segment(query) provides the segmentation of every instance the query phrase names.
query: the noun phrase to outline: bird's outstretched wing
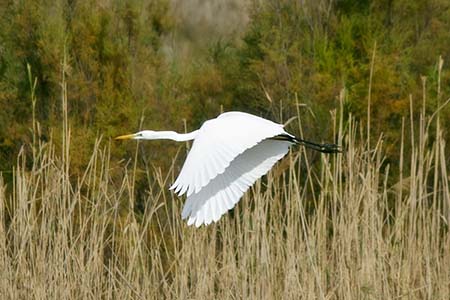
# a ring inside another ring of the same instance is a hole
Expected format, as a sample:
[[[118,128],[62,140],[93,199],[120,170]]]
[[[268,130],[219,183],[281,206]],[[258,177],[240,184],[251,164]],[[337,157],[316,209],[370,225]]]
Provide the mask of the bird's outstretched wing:
[[[170,188],[180,195],[187,193],[188,197],[201,191],[212,180],[225,171],[233,160],[245,151],[253,147],[265,139],[286,133],[281,125],[265,119],[252,115],[240,112],[230,112],[220,115],[218,118],[207,121],[201,126],[189,153],[177,179]]]
[[[277,140],[266,139],[236,157],[226,169],[224,173],[219,174],[197,193],[193,193],[188,197],[182,212],[183,219],[189,218],[188,225],[194,224],[198,227],[203,224],[209,225],[213,220],[215,222],[230,209],[234,207],[239,200],[249,187],[253,185],[255,181],[268,172],[276,162],[282,158],[289,151],[290,142]]]

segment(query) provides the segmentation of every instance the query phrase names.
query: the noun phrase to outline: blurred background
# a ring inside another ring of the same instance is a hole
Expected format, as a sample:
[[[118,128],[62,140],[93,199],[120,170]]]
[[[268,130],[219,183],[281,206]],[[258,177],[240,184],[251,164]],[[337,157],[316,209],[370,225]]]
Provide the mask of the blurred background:
[[[14,0],[0,0],[0,271],[0,295],[6,299],[422,299],[450,299],[450,238],[449,129],[450,0],[127,0]],[[185,200],[167,189],[179,171],[190,145],[171,141],[117,142],[112,137],[144,129],[186,131],[196,130],[204,121],[230,109],[248,112],[282,123],[292,119],[287,128],[289,132],[317,142],[339,143],[345,149],[341,155],[324,155],[295,146],[289,154],[247,192],[239,203],[216,223],[202,228],[188,227],[180,215]]]
[[[282,122],[300,113],[306,138],[322,141],[333,141],[330,111],[339,107],[339,92],[345,89],[344,116],[350,113],[364,123],[367,117],[368,86],[371,79],[372,134],[375,138],[384,133],[388,161],[397,161],[402,117],[408,118],[411,105],[413,113],[420,110],[423,91],[428,95],[426,110],[434,112],[449,90],[448,81],[450,74],[444,64],[438,93],[439,56],[446,62],[450,57],[450,3],[445,0],[376,0],[372,1],[332,0],[303,1],[273,0],[246,1],[160,0],[103,1],[72,0],[65,1],[2,1],[0,9],[0,170],[10,170],[21,147],[32,140],[33,107],[41,141],[54,140],[58,146],[62,137],[62,74],[67,84],[68,114],[71,133],[71,166],[74,173],[84,170],[97,136],[107,141],[116,135],[146,129],[188,131],[196,129],[205,120],[216,116],[222,111],[241,110]],[[167,167],[179,146],[170,142],[154,142],[142,148],[142,160]],[[133,156],[134,144],[116,144],[110,149],[116,160]],[[441,110],[443,124],[448,127],[450,109]],[[296,123],[289,129],[298,135]]]

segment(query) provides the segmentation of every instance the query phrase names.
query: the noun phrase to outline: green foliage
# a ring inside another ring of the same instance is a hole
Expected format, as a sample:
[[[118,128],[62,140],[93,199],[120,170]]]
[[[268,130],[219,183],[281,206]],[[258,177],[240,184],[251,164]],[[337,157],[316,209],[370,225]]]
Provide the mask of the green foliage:
[[[159,84],[158,74],[163,64],[163,60],[159,52],[161,45],[161,37],[171,28],[168,1],[135,1],[103,3],[97,3],[89,1],[35,1],[11,2],[2,12],[1,27],[6,29],[2,34],[2,46],[0,74],[2,81],[0,88],[0,101],[2,107],[0,140],[2,152],[1,161],[2,169],[11,165],[13,154],[17,152],[20,145],[30,137],[31,117],[30,87],[26,73],[26,64],[30,65],[33,76],[37,79],[36,99],[36,117],[42,127],[41,138],[61,140],[61,85],[62,64],[65,56],[67,61],[66,78],[68,85],[68,105],[73,145],[75,145],[73,163],[81,169],[86,163],[87,154],[82,149],[90,149],[96,135],[102,134],[109,138],[125,128],[134,129],[139,126],[139,120],[144,110],[155,105],[155,87]]]
[[[373,136],[384,133],[391,145],[398,141],[402,118],[408,117],[410,93],[415,113],[420,109],[422,94],[422,76],[426,76],[427,108],[431,112],[448,96],[450,74],[445,66],[441,75],[441,92],[437,92],[438,71],[437,62],[440,54],[446,62],[450,60],[448,44],[450,37],[450,4],[444,0],[397,1],[387,0],[365,1],[299,1],[277,0],[253,1],[248,9],[248,23],[238,30],[219,16],[221,27],[208,28],[203,17],[221,11],[222,7],[217,3],[202,11],[202,1],[195,2],[198,7],[166,0],[137,0],[122,2],[58,1],[31,0],[8,2],[0,8],[0,163],[2,170],[8,170],[13,164],[15,155],[23,144],[31,139],[32,115],[27,64],[36,80],[36,117],[41,129],[41,139],[61,140],[61,83],[63,61],[65,56],[68,105],[73,147],[72,163],[80,172],[87,163],[88,153],[96,136],[102,135],[107,139],[117,134],[137,130],[140,126],[156,129],[190,130],[224,110],[243,110],[284,122],[300,110],[305,134],[324,140],[331,140],[329,111],[338,107],[338,95],[342,89],[347,90],[344,108],[364,122],[367,116],[367,104],[372,58],[375,50],[373,74],[371,85],[371,115]],[[169,143],[166,157],[160,158],[160,144],[155,142],[150,159],[169,164],[167,157],[176,153],[178,146]],[[131,146],[115,145],[112,150],[117,157],[131,156]],[[237,6],[238,14],[229,14],[228,18],[237,24],[245,23],[231,18],[242,14],[243,7]],[[442,111],[444,125],[450,126],[449,109]],[[193,51],[186,51],[183,42],[190,39]],[[176,16],[177,7],[171,7],[171,2],[179,5],[185,11]],[[197,9],[199,16],[188,18]]]
[[[372,133],[376,137],[383,132],[387,138],[388,144],[398,142],[402,118],[409,118],[409,95],[413,94],[413,111],[419,110],[422,97],[422,76],[427,76],[428,110],[434,110],[437,106],[437,62],[440,55],[448,62],[450,51],[448,47],[450,19],[450,5],[443,0],[425,1],[318,1],[274,1],[254,1],[251,10],[251,18],[241,46],[229,53],[237,58],[238,64],[225,63],[219,66],[227,84],[225,89],[231,100],[230,107],[248,110],[260,114],[286,119],[296,113],[298,103],[305,104],[301,109],[308,134],[326,139],[330,125],[329,111],[338,106],[337,99],[340,90],[347,89],[345,108],[362,121],[366,121],[368,91],[371,84],[371,106]],[[449,91],[448,85],[441,85],[441,103]],[[441,82],[448,82],[450,73],[444,68]],[[375,50],[372,81],[370,85],[371,62]]]

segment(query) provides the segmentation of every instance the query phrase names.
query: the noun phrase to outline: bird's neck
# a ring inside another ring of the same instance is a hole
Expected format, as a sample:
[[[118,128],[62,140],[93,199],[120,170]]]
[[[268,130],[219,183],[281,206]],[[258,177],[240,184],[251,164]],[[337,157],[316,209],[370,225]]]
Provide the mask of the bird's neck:
[[[198,130],[195,131],[187,133],[179,133],[172,131],[157,131],[153,133],[153,139],[167,139],[177,141],[179,142],[192,140],[197,136]]]

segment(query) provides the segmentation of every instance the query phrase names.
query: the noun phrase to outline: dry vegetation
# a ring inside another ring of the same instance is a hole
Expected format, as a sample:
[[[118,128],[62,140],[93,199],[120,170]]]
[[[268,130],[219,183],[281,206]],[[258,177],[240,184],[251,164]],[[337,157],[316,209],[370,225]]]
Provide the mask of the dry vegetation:
[[[0,7],[0,208],[0,299],[450,299],[450,207],[448,131],[450,125],[449,89],[450,73],[438,55],[449,61],[450,7],[447,0],[356,1],[218,0],[55,1],[11,1]],[[109,141],[110,136],[140,127],[152,129],[191,129],[223,109],[252,112],[279,121],[298,115],[292,133],[305,132],[305,138],[333,136],[345,150],[341,155],[320,155],[297,147],[243,197],[238,206],[216,224],[200,228],[188,227],[180,217],[183,201],[166,189],[176,176],[187,149],[169,142],[116,144]],[[99,132],[105,136],[95,140]]]
[[[413,130],[414,119],[405,121],[400,145],[400,171],[391,171],[383,159],[383,141],[367,141],[365,130],[361,130],[350,116],[344,120],[342,110],[331,114],[338,142],[344,146],[345,153],[335,156],[321,155],[318,164],[312,165],[309,152],[296,148],[243,198],[238,206],[216,224],[198,229],[186,226],[180,217],[182,202],[166,189],[176,172],[147,169],[149,184],[143,213],[136,213],[134,185],[135,169],[132,163],[117,169],[117,162],[111,162],[109,151],[113,144],[98,141],[93,148],[91,159],[84,174],[78,178],[71,174],[70,159],[70,128],[64,115],[62,152],[57,154],[53,142],[42,143],[36,139],[30,147],[23,147],[13,174],[13,184],[9,186],[0,181],[0,294],[3,299],[448,299],[450,294],[450,237],[448,229],[450,198],[444,141],[441,137],[438,113],[431,116],[420,115],[419,126]],[[63,80],[62,107],[67,107],[65,85]],[[398,183],[391,186],[392,173],[399,173]],[[411,132],[411,145],[406,145],[405,132]],[[32,151],[32,161],[26,161],[26,151]]]

